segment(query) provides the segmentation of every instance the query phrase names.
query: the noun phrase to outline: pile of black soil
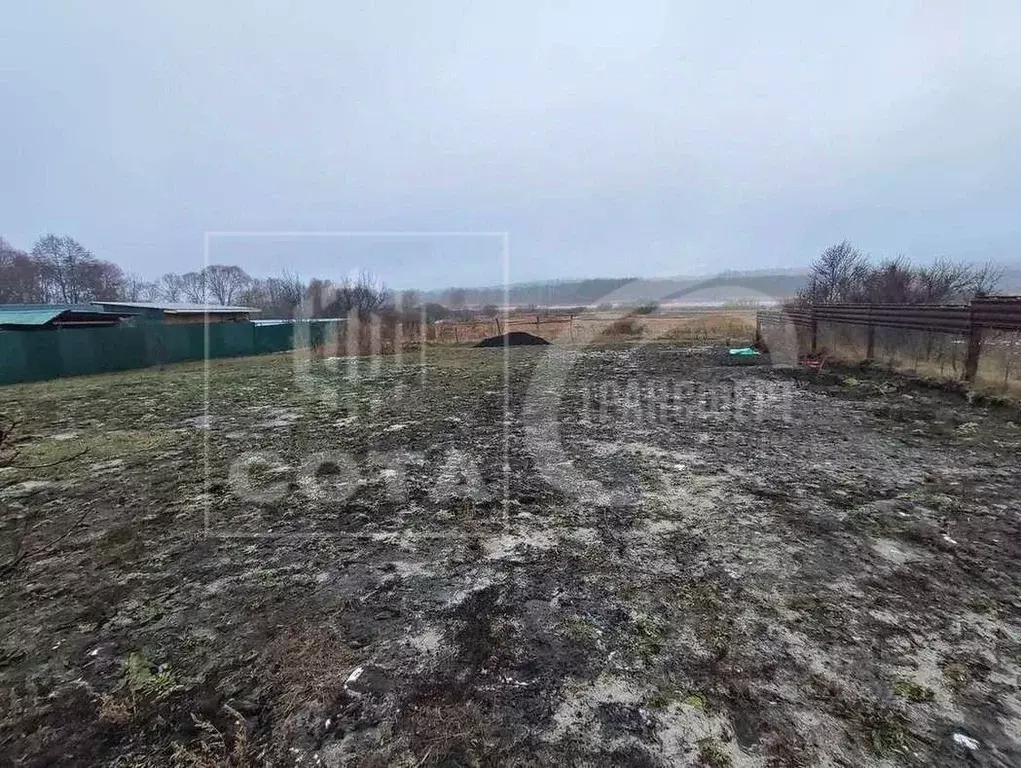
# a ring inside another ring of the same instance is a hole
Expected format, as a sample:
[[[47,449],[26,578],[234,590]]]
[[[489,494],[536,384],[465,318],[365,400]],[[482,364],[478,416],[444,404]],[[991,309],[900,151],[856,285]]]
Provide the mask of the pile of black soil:
[[[516,331],[505,334],[486,338],[475,345],[476,348],[483,348],[509,346],[534,346],[549,345],[549,342],[542,338],[526,332]]]

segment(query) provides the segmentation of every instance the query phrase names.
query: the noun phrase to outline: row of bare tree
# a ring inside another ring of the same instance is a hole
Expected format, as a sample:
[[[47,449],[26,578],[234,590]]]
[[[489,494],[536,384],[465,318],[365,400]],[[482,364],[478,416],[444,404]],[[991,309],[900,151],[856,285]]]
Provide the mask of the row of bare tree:
[[[0,303],[40,303],[51,302],[76,303],[99,299],[114,300],[121,295],[126,278],[122,270],[111,262],[100,260],[72,238],[47,235],[38,240],[29,254],[15,248],[0,236]]]
[[[148,301],[235,304],[261,309],[264,317],[290,318],[299,313],[314,317],[343,317],[354,311],[364,316],[394,304],[410,307],[418,300],[412,291],[395,298],[382,283],[367,273],[335,283],[316,278],[306,284],[295,274],[284,271],[280,277],[254,278],[236,265],[214,264],[198,271],[165,274],[156,281],[148,281],[136,275],[129,274],[113,263],[99,259],[72,237],[49,234],[40,238],[29,252],[17,249],[0,236],[0,303],[58,303],[73,304],[99,300]]]
[[[409,309],[418,305],[418,296],[410,291],[395,296],[368,272],[336,283],[316,278],[306,284],[295,274],[285,272],[279,277],[255,279],[236,265],[215,264],[198,271],[165,274],[154,283],[124,272],[116,264],[101,260],[71,237],[49,234],[39,239],[30,252],[18,250],[0,236],[0,303],[79,303],[98,300],[152,301],[235,304],[261,308],[264,317],[290,318],[299,312],[310,317],[344,317],[353,311],[360,315]],[[875,263],[846,241],[826,249],[812,266],[809,283],[796,297],[800,303],[889,303],[904,304],[966,302],[976,294],[993,290],[1003,273],[991,265],[977,266],[941,258],[926,266],[914,265],[903,256]],[[448,314],[441,305],[427,304],[430,321]],[[447,304],[457,310],[465,298],[452,290]]]
[[[979,266],[941,258],[928,265],[915,265],[903,256],[875,263],[846,240],[824,250],[812,266],[808,286],[797,294],[797,301],[803,304],[846,303],[924,304],[965,303],[978,294],[991,292],[1002,278],[1002,270],[989,263]]]

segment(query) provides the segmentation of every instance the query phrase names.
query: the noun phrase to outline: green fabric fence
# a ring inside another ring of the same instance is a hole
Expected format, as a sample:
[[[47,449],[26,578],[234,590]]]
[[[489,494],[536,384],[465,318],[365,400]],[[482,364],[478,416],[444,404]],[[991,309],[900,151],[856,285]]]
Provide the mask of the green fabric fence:
[[[195,324],[170,325],[159,323],[145,323],[137,326],[127,325],[103,328],[63,329],[46,328],[23,331],[0,331],[0,385],[141,368],[163,364],[201,359],[213,358],[259,355],[292,349],[296,335],[294,323],[261,326],[248,323]],[[341,327],[339,323],[308,323],[308,332],[298,329],[299,343],[304,344],[306,338],[314,345],[321,344],[333,326]]]

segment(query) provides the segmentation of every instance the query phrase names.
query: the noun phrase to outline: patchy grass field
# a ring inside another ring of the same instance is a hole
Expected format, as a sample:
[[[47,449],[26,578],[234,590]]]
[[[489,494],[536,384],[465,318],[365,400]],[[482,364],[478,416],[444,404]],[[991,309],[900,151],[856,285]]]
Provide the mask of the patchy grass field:
[[[480,317],[472,321],[454,322],[447,321],[434,327],[438,340],[444,342],[473,342],[499,334],[506,324],[506,330],[527,332],[550,341],[560,338],[576,342],[589,342],[598,338],[616,338],[639,335],[649,338],[678,342],[727,343],[731,340],[748,339],[754,335],[756,311],[749,309],[735,309],[724,312],[706,312],[697,315],[672,313],[667,309],[648,314],[636,314],[625,311],[605,312],[588,310],[578,316],[519,314],[512,315],[507,322],[498,322],[496,318]]]
[[[1021,631],[1018,415],[878,374],[806,374],[781,368],[724,365],[716,350],[650,344],[582,349],[562,384],[539,376],[557,348],[522,348],[500,349],[429,348],[426,360],[320,361],[299,377],[289,355],[215,362],[207,382],[200,365],[2,388],[0,410],[19,423],[20,467],[0,472],[0,543],[25,536],[26,560],[0,582],[0,752],[5,764],[292,765],[661,764],[730,765],[1012,765],[1021,762]],[[529,403],[553,394],[553,419],[530,418]]]

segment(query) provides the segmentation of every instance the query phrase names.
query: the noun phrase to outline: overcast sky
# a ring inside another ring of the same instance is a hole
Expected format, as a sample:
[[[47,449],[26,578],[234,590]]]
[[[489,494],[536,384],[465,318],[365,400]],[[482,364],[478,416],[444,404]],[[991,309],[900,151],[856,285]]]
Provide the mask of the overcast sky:
[[[511,279],[685,274],[806,264],[824,246],[847,237],[875,255],[1018,259],[1021,231],[1021,3],[1005,2],[624,2],[285,2],[38,0],[6,3],[0,21],[0,233],[24,249],[45,232],[73,235],[98,255],[149,277],[202,266],[206,231],[508,231]],[[397,287],[500,283],[501,238],[259,237],[210,238],[210,260],[236,262],[262,276],[289,267],[309,277],[369,268]]]

